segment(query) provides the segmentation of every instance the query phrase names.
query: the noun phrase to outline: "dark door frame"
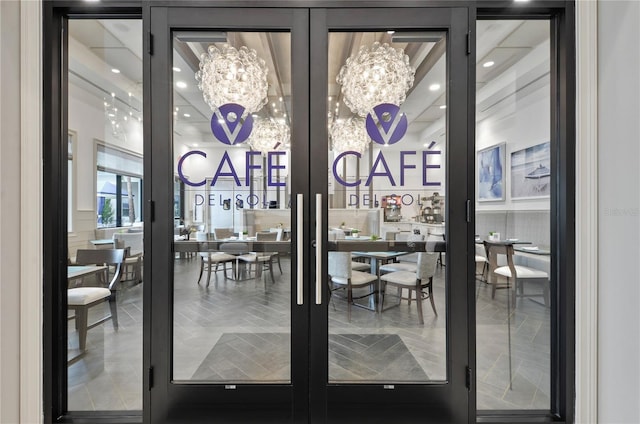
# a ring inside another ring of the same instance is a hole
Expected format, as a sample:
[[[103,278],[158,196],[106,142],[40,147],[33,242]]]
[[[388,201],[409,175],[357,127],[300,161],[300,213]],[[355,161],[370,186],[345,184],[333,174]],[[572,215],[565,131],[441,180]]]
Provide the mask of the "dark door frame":
[[[328,361],[328,303],[325,298],[321,305],[311,304],[311,343],[316,343],[311,350],[311,389],[312,393],[311,418],[315,422],[383,421],[390,422],[399,417],[410,420],[436,420],[433,422],[467,422],[471,419],[475,420],[475,393],[473,387],[466,388],[467,367],[475,362],[474,340],[475,318],[475,292],[467,282],[473,281],[473,270],[466,253],[472,247],[474,226],[467,222],[466,209],[467,199],[473,199],[474,184],[468,184],[474,166],[473,147],[475,126],[468,126],[469,111],[473,110],[468,103],[469,87],[476,87],[469,81],[475,74],[475,66],[467,49],[469,17],[467,8],[422,8],[394,9],[373,8],[364,10],[346,9],[313,9],[311,16],[311,41],[312,63],[328,64],[328,32],[367,31],[393,29],[398,31],[409,29],[419,31],[437,30],[447,32],[446,58],[447,64],[447,164],[446,168],[447,194],[447,261],[456,264],[447,268],[447,382],[443,384],[395,384],[393,390],[385,389],[382,384],[328,384],[326,368]],[[325,175],[327,168],[328,137],[325,102],[314,102],[311,106],[311,156],[316,159],[310,164],[312,175]],[[327,66],[311,67],[311,80],[320,82],[311,86],[311,99],[327,99]],[[327,235],[328,222],[326,201],[324,201],[322,225],[324,237],[322,251],[313,256],[322,258],[322,275],[327,276]],[[323,199],[329,198],[325,177],[311,180],[311,194],[321,193]],[[313,210],[318,208],[313,199]],[[323,280],[322,288],[328,284]]]
[[[97,4],[76,0],[43,0],[43,177],[43,202],[52,213],[43,224],[43,335],[43,394],[45,422],[141,422],[140,413],[119,412],[69,413],[66,409],[66,333],[64,324],[65,294],[56,282],[65,280],[67,243],[66,162],[66,106],[66,37],[63,33],[68,18],[143,18],[144,35],[149,33],[149,5],[205,5],[213,7],[256,7],[256,2],[251,0],[206,2],[202,1],[182,2],[171,1],[105,0]],[[575,0],[534,0],[525,4],[515,4],[509,0],[471,0],[455,3],[459,7],[468,7],[471,45],[475,45],[475,18],[493,18],[499,19],[550,18],[552,23],[552,144],[556,159],[552,165],[557,177],[553,183],[554,191],[551,201],[553,262],[552,277],[556,281],[554,293],[557,305],[552,311],[552,402],[550,414],[544,411],[498,411],[478,414],[477,422],[572,422],[574,418],[575,374],[575,227],[574,223],[575,207]],[[382,2],[352,0],[345,2],[327,0],[271,1],[260,2],[260,7],[329,8],[352,7],[369,8],[379,6]],[[400,0],[393,3],[395,8],[452,5],[443,1],[410,1]],[[149,60],[147,56],[144,62],[145,92],[149,91]],[[145,137],[149,135],[150,121],[149,108],[145,108]],[[475,104],[475,90],[471,86],[468,95],[469,105]],[[149,344],[148,323],[143,335],[145,346]],[[151,188],[151,181],[145,180],[145,196]],[[151,294],[145,289],[144,302],[148,305]],[[149,322],[150,312],[147,307],[144,312],[145,322]],[[145,370],[148,366],[148,349],[145,348]],[[469,115],[469,127],[473,126],[475,116]],[[143,391],[145,399],[149,393],[146,386]],[[150,208],[146,206],[145,216],[149,217]],[[470,335],[476,328],[469,327]]]
[[[148,97],[152,102],[150,134],[145,134],[146,174],[153,180],[147,203],[156,207],[151,222],[146,222],[145,244],[152,255],[145,255],[145,270],[148,258],[150,274],[144,276],[155,283],[151,285],[151,302],[145,305],[152,316],[147,328],[150,333],[150,349],[144,357],[153,373],[153,385],[143,414],[147,422],[197,422],[199,417],[214,415],[224,421],[245,419],[250,422],[306,421],[307,416],[308,358],[308,302],[298,306],[295,302],[296,282],[291,280],[291,384],[238,384],[233,391],[226,384],[201,384],[172,381],[173,309],[173,261],[167,261],[172,255],[173,194],[173,175],[174,163],[171,121],[164,118],[172,113],[173,95],[172,74],[173,30],[211,30],[239,31],[243,30],[289,32],[291,36],[292,86],[292,106],[295,116],[292,127],[292,157],[290,170],[295,177],[292,181],[292,193],[303,193],[307,190],[309,178],[307,162],[308,116],[308,11],[304,9],[266,8],[248,11],[235,8],[168,8],[152,4],[150,10],[150,31],[153,41],[149,72],[151,85]],[[300,259],[292,252],[292,270],[296,268]],[[292,240],[296,239],[299,230],[292,221]],[[298,205],[293,203],[291,211],[293,217]]]

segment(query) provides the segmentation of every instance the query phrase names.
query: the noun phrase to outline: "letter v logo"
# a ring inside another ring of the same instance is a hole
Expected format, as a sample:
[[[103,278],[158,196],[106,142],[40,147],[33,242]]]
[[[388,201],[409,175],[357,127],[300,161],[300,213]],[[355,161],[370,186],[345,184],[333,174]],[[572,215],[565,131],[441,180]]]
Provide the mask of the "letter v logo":
[[[384,103],[373,107],[373,113],[367,114],[366,123],[367,132],[373,141],[379,144],[388,145],[396,143],[403,137],[407,130],[408,122],[405,114],[400,112],[400,108],[392,104]]]
[[[246,118],[242,118],[245,108],[237,104],[230,103],[221,106],[213,113],[211,120],[211,129],[214,136],[221,142],[225,144],[232,145],[241,143],[247,140],[251,133],[253,125],[253,118],[249,114]]]

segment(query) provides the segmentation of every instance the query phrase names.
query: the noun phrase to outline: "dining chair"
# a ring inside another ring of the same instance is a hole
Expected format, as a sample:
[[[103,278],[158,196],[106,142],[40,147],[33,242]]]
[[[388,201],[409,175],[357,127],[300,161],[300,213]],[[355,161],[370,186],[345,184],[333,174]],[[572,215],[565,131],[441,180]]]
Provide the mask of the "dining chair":
[[[475,249],[476,250],[475,255],[476,275],[476,279],[482,282],[487,283],[487,275],[489,264],[486,254],[485,249],[480,245],[476,244]],[[482,269],[480,273],[477,272],[478,265],[482,265]]]
[[[97,279],[101,287],[76,287],[67,289],[67,299],[68,309],[73,310],[75,314],[69,319],[75,319],[75,325],[79,338],[79,350],[84,351],[86,347],[87,331],[111,318],[114,329],[118,330],[118,320],[116,300],[117,286],[120,282],[122,274],[122,268],[125,257],[125,249],[79,249],[76,254],[76,265],[106,265],[107,268],[104,273],[99,274]],[[90,308],[108,301],[111,313],[91,324],[88,323],[88,312]],[[111,266],[113,269],[113,276],[109,278]]]
[[[235,235],[233,229],[229,228],[214,228],[213,232],[215,240],[221,240],[229,238]]]
[[[143,232],[133,232],[131,233],[114,233],[112,237],[114,241],[114,247],[118,249],[123,248],[128,250],[125,255],[125,259],[123,266],[121,281],[123,283],[128,283],[134,285],[142,282],[143,254]]]
[[[248,267],[248,272],[251,273],[252,266],[255,265],[255,278],[259,278],[262,274],[262,271],[268,270],[270,274],[272,282],[275,282],[273,271],[273,265],[274,259],[278,256],[278,252],[249,252],[248,254],[240,255],[238,259],[246,263]],[[258,232],[256,235],[256,241],[276,241],[278,234],[274,232]]]
[[[365,272],[352,270],[351,252],[329,252],[328,263],[329,282],[333,287],[330,286],[330,294],[336,290],[343,289],[347,289],[347,310],[348,320],[351,321],[351,307],[355,299],[363,298],[377,294],[373,287],[378,278],[376,275]],[[353,296],[353,288],[365,288],[370,287],[369,293],[356,297]]]
[[[512,387],[512,359],[511,336],[511,302],[516,308],[517,294],[519,288],[521,293],[519,296],[523,297],[540,296],[540,294],[524,294],[524,289],[523,285],[524,281],[536,281],[544,283],[543,294],[545,301],[545,305],[549,305],[549,295],[548,274],[543,271],[519,265],[515,265],[513,260],[514,250],[512,243],[483,241],[488,262],[488,274],[492,288],[492,299],[495,298],[495,293],[497,288],[511,288],[510,282],[513,278],[515,287],[510,296],[507,296],[507,323],[508,345],[509,383],[510,390]],[[506,278],[506,285],[499,287],[497,283],[497,276],[501,276]],[[498,255],[503,255],[506,259],[506,265],[498,266]]]
[[[405,257],[405,261],[397,262],[390,262],[379,267],[381,275],[382,274],[399,271],[406,271],[415,273],[417,270],[417,262],[406,261]],[[424,240],[424,236],[419,234],[409,234],[405,241],[409,242],[422,241]],[[416,261],[417,259],[417,254],[412,254],[409,255],[416,255]]]
[[[381,290],[382,294],[381,309],[384,312],[384,302],[387,285],[395,286],[398,290],[398,304],[394,306],[399,305],[402,299],[402,290],[406,289],[409,291],[407,300],[411,303],[413,291],[416,295],[416,302],[419,320],[420,324],[424,324],[422,305],[422,301],[428,298],[430,302],[435,315],[437,315],[433,294],[433,276],[435,272],[438,261],[438,254],[430,252],[419,252],[416,271],[397,271],[381,275],[380,279],[382,285]]]
[[[511,288],[511,280],[515,281],[511,295],[514,308],[517,306],[517,297],[538,297],[543,296],[545,306],[549,306],[549,277],[547,272],[533,268],[520,265],[515,265],[513,260],[514,252],[513,243],[483,241],[489,264],[489,275],[492,288],[492,299],[495,298],[496,289],[501,288]],[[542,293],[525,293],[524,288],[524,282],[536,282],[543,285],[543,289]],[[498,266],[498,255],[504,255],[506,258],[506,265]],[[496,276],[506,277],[506,284],[501,286],[498,285]]]
[[[227,280],[227,263],[232,263],[232,272],[233,270],[233,265],[236,259],[236,256],[222,252],[212,252],[206,251],[197,253],[200,258],[200,270],[199,277],[196,284],[200,284],[204,271],[207,271],[206,287],[209,287],[212,270],[216,274],[221,263],[223,266],[223,271],[224,279]],[[207,241],[207,234],[198,230],[196,233],[196,241],[203,242]]]

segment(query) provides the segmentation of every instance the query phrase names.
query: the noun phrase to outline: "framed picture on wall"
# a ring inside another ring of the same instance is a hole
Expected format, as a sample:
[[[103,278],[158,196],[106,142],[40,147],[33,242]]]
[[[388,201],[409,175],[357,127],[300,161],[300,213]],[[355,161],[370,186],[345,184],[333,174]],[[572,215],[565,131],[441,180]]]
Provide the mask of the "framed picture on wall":
[[[550,161],[550,142],[545,142],[516,151],[511,153],[511,199],[527,199],[545,197],[550,197],[550,178],[551,174]]]
[[[506,143],[502,143],[478,151],[477,156],[477,163],[478,187],[477,191],[478,195],[478,201],[503,201],[505,198],[504,180],[505,164],[505,153]]]

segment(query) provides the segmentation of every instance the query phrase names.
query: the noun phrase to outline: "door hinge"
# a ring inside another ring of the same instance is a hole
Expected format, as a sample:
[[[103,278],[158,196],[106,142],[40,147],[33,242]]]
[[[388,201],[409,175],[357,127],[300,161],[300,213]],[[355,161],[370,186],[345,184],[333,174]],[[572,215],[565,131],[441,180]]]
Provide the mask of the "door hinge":
[[[152,199],[148,201],[149,205],[149,220],[150,222],[154,222],[155,220],[155,203]]]
[[[147,51],[149,55],[153,55],[153,36],[151,32],[147,32]]]
[[[471,32],[468,32],[466,36],[467,38],[467,44],[466,51],[467,55],[471,54],[472,50],[471,49]]]
[[[148,384],[148,391],[149,389],[150,391],[153,386],[154,381],[153,378],[154,376],[153,371],[153,367],[150,367],[148,370],[147,382]]]
[[[471,202],[468,198],[466,201],[466,221],[467,223],[471,223]]]
[[[471,368],[467,366],[466,369],[466,386],[469,392],[470,390],[471,392],[471,387],[473,379],[473,372]]]

